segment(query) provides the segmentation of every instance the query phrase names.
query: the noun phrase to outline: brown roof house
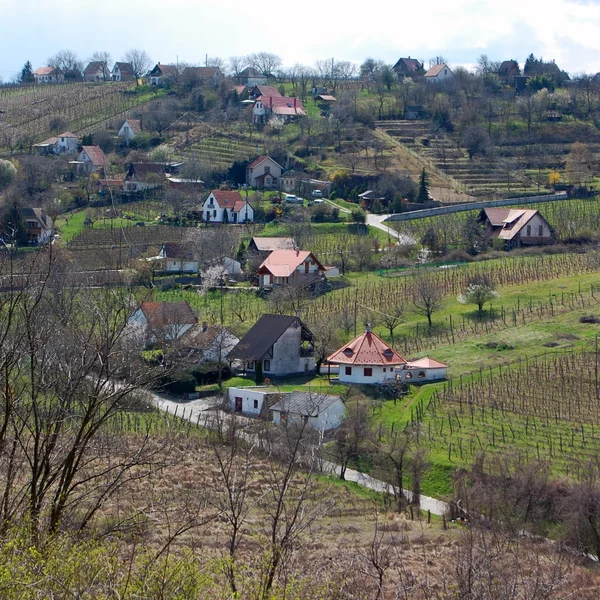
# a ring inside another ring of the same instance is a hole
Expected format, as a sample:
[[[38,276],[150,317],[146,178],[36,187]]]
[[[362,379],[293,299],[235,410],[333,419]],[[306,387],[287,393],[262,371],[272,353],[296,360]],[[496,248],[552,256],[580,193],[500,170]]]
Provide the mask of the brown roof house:
[[[201,85],[206,85],[214,88],[218,87],[223,78],[223,75],[219,67],[186,67],[182,73],[182,79],[184,84],[190,87],[195,87]]]
[[[454,76],[453,72],[450,69],[447,64],[443,63],[441,64],[435,65],[425,73],[424,77],[427,82],[435,84],[444,83],[451,80]]]
[[[250,251],[266,253],[267,254],[275,250],[291,250],[295,249],[295,245],[293,239],[289,237],[253,237],[248,248]]]
[[[486,225],[492,238],[503,240],[507,249],[523,245],[547,245],[556,243],[554,230],[546,220],[537,210],[514,208],[487,208],[480,211],[479,220]]]
[[[102,150],[99,146],[83,146],[77,158],[78,168],[78,172],[88,174],[100,172],[109,167],[109,162]]]
[[[266,96],[264,97],[270,96],[274,97],[282,95],[280,93],[276,86],[263,85],[259,84],[254,86],[251,90],[249,96],[250,99],[255,100],[261,97]]]
[[[314,351],[311,343],[313,335],[298,316],[277,315],[267,314],[261,317],[241,340],[229,355],[229,359],[243,361],[244,371],[250,374],[256,374],[257,370],[262,370],[264,377],[283,376],[313,372],[315,368]]]
[[[136,135],[142,132],[142,121],[139,119],[127,119],[120,128],[118,132],[118,137],[122,138],[128,141],[135,138]]]
[[[128,82],[135,81],[135,74],[132,66],[130,63],[122,62],[115,62],[111,74],[111,80],[119,82]]]
[[[400,58],[397,62],[393,67],[393,69],[399,77],[413,77],[424,74],[424,71],[422,63],[416,59],[409,57],[407,58]]]
[[[204,220],[208,223],[228,223],[232,224],[245,223],[251,223],[254,219],[254,210],[247,200],[244,200],[238,191],[226,190],[212,190],[203,205],[202,211]]]
[[[104,61],[91,61],[87,66],[84,71],[84,80],[87,82],[110,81],[111,77],[111,72],[106,62]]]
[[[310,251],[290,250],[281,249],[272,251],[260,266],[257,272],[260,289],[272,289],[272,287],[292,284],[299,285],[303,288],[312,286],[322,280],[326,269]]]
[[[297,97],[285,97],[278,94],[277,96],[262,96],[255,101],[253,108],[253,123],[258,124],[264,124],[273,116],[282,118],[286,122],[288,122],[302,116],[306,115],[303,104],[301,99]]]
[[[181,335],[175,343],[175,349],[178,355],[178,361],[190,366],[194,366],[206,362],[223,362],[227,360],[231,352],[241,340],[228,329],[220,326],[210,326],[204,321],[202,324],[195,324]]]
[[[40,244],[48,241],[53,237],[54,229],[54,224],[52,219],[47,213],[45,209],[26,207],[21,209],[21,216],[27,235],[28,244]]]
[[[506,60],[501,63],[498,72],[499,81],[505,85],[513,86],[515,81],[515,77],[521,76],[521,71],[519,65],[517,61],[513,59],[509,60]]]
[[[165,342],[169,343],[180,338],[191,328],[197,324],[197,319],[187,302],[142,302],[140,306],[129,319],[128,328],[128,334],[133,339],[143,342],[146,346]]]
[[[191,247],[187,244],[176,242],[167,242],[163,244],[158,256],[163,262],[163,271],[179,273],[198,273],[199,267],[199,262]]]
[[[131,163],[124,180],[124,191],[127,193],[138,193],[156,189],[166,184],[166,179],[165,164],[151,162],[145,163]]]
[[[177,67],[174,65],[162,65],[158,62],[149,74],[151,85],[163,85],[168,82],[175,81],[179,75]]]

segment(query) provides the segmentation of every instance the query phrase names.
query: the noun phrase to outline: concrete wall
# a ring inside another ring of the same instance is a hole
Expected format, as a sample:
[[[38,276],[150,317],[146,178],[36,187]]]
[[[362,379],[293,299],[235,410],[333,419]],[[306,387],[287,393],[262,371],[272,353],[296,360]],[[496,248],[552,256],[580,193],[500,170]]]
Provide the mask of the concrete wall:
[[[242,398],[242,413],[245,414],[255,416],[260,416],[267,393],[264,389],[248,388],[232,388],[234,387],[228,389],[228,404],[231,411],[235,411],[236,402],[236,398]]]
[[[299,364],[301,341],[301,327],[296,327],[290,326],[282,335],[273,346],[273,355],[269,371],[263,370],[265,376],[271,375],[280,375],[298,373]]]
[[[384,367],[382,366],[356,365],[348,365],[340,364],[339,377],[339,381],[347,383],[374,384],[381,383],[386,380],[395,378],[394,367],[393,365]],[[364,368],[372,368],[372,376],[364,376]],[[352,373],[348,374],[346,373],[346,367],[350,367]]]
[[[345,406],[341,398],[316,416],[308,418],[307,425],[318,430],[325,431],[338,428],[345,413]],[[304,417],[297,413],[288,413],[287,418],[288,424],[301,424]],[[272,411],[272,419],[275,424],[281,425],[281,411]]]
[[[416,383],[428,381],[441,381],[446,379],[446,375],[447,367],[441,368],[431,368],[427,369],[423,368],[408,369],[404,369],[400,372],[401,380],[410,383]],[[425,376],[418,377],[421,373]]]
[[[454,213],[493,207],[549,202],[559,200],[563,200],[567,198],[566,192],[560,192],[555,194],[518,198],[511,198],[499,200],[480,201],[415,211],[391,215],[384,221],[406,221]]]

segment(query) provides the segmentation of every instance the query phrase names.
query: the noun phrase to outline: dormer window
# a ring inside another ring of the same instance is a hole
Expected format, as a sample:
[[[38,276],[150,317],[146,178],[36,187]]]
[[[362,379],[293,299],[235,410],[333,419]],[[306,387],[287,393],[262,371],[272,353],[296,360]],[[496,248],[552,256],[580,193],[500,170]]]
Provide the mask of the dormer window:
[[[348,348],[344,349],[344,354],[347,356],[352,356],[354,352],[353,351],[351,348]]]
[[[386,348],[383,353],[383,354],[386,358],[390,358],[393,354],[392,350],[390,348]]]

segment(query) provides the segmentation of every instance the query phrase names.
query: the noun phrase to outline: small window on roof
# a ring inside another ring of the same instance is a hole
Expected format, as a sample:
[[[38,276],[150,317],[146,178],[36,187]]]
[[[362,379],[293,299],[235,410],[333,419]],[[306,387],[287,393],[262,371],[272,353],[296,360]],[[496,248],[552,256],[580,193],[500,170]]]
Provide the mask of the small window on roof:
[[[393,352],[390,348],[386,348],[383,353],[386,356],[390,356],[394,353]]]
[[[291,108],[292,107],[291,103],[287,103],[287,106]]]
[[[344,354],[348,355],[349,356],[353,354],[353,350],[351,348],[348,348],[344,349]]]

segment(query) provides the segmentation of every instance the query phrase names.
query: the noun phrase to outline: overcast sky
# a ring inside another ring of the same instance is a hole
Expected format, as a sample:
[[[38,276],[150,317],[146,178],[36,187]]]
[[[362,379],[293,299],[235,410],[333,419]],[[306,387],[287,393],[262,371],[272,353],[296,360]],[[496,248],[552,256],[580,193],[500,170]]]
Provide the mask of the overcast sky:
[[[177,60],[201,64],[206,54],[225,58],[264,50],[280,55],[287,66],[297,62],[312,64],[316,59],[331,58],[361,62],[368,56],[393,64],[400,56],[411,56],[426,60],[441,53],[452,65],[472,65],[483,52],[493,61],[514,58],[522,64],[529,53],[555,60],[561,68],[571,73],[600,72],[600,0],[505,0],[496,2],[477,0],[425,0],[421,2],[334,0],[275,1],[232,0],[0,0],[0,77],[8,81],[29,58],[35,68],[46,64],[48,57],[63,48],[72,49],[85,61],[94,50],[107,50],[116,61],[131,47],[144,48],[154,62],[173,63]]]

